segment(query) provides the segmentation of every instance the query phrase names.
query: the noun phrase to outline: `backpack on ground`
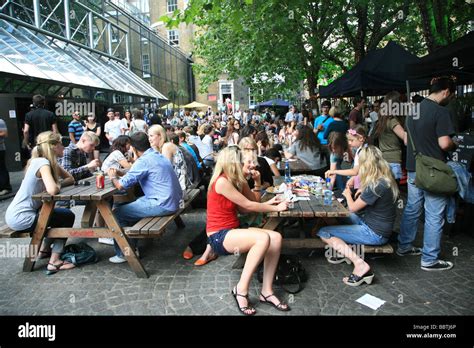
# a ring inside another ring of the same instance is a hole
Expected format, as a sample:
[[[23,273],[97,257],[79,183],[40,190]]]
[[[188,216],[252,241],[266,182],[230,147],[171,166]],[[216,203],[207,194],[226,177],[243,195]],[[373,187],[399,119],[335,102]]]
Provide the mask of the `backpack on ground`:
[[[71,263],[77,266],[83,264],[94,263],[98,261],[98,257],[95,250],[86,243],[82,242],[78,244],[70,244],[65,247],[64,252],[61,256],[61,260]]]

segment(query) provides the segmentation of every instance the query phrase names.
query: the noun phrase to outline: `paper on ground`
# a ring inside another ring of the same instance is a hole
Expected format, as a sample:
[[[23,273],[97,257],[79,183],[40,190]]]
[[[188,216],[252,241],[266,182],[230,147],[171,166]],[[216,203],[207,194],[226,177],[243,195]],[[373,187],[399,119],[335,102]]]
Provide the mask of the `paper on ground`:
[[[369,294],[365,294],[365,295],[356,300],[356,302],[358,302],[374,310],[376,310],[386,302],[386,301],[380,299],[376,297]]]

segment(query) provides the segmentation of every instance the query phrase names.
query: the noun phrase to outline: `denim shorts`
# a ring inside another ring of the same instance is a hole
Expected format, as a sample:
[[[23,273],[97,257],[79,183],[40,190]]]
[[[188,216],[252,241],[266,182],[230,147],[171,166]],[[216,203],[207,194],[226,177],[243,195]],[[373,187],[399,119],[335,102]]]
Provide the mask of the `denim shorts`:
[[[227,234],[231,229],[222,229],[208,237],[208,243],[212,248],[213,251],[217,254],[222,256],[225,255],[230,255],[233,253],[228,252],[223,245],[224,240]]]

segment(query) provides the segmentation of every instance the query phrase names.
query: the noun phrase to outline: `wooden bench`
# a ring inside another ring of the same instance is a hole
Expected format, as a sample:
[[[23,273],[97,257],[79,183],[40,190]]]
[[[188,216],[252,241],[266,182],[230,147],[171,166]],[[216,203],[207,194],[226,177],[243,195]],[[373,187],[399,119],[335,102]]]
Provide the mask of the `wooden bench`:
[[[290,238],[283,239],[282,249],[323,249],[328,245],[318,238],[305,239]],[[361,245],[359,246],[364,253],[373,253],[390,254],[394,253],[393,247],[387,243],[387,244],[375,246],[371,245]]]
[[[199,189],[188,189],[185,194],[185,198],[182,206],[175,214],[167,216],[159,217],[152,217],[144,218],[131,227],[125,227],[124,231],[128,237],[135,238],[157,238],[162,236],[165,231],[167,226],[173,221],[190,205],[192,201],[196,198],[200,191]]]

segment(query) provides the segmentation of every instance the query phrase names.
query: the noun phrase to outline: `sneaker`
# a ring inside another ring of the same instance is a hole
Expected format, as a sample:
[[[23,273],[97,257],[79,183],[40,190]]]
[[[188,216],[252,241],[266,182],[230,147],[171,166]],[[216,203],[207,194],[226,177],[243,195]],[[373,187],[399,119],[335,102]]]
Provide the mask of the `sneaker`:
[[[438,260],[436,263],[430,266],[421,266],[421,269],[427,271],[442,271],[451,269],[454,265],[452,262],[448,261]]]
[[[114,245],[114,239],[112,238],[98,238],[98,242],[104,244],[110,245]]]
[[[110,258],[109,259],[110,262],[113,263],[118,264],[123,263],[128,261],[124,258],[116,255]]]
[[[6,195],[10,193],[10,191],[6,189],[0,191],[0,196],[2,196]]]
[[[399,256],[414,256],[421,255],[422,253],[422,249],[417,247],[413,247],[407,251],[402,252],[398,250],[397,249],[396,254]]]
[[[339,264],[345,262],[348,264],[351,264],[351,262],[348,258],[344,257],[341,257],[334,256],[327,258],[327,261],[332,264]]]

